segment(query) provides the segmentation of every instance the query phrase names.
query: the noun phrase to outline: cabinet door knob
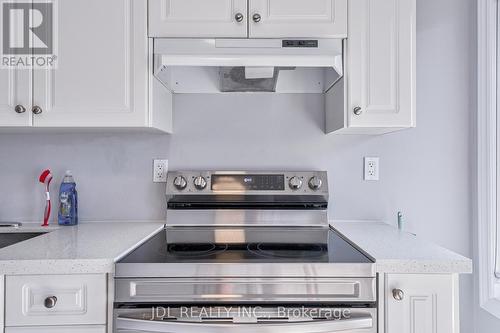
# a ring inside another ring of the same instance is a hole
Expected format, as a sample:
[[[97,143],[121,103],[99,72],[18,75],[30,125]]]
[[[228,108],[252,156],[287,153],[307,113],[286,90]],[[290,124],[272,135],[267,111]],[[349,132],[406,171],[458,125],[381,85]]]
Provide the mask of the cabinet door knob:
[[[358,106],[356,106],[355,108],[354,106],[353,113],[356,115],[360,115],[362,112],[362,108]]]
[[[36,114],[37,115],[42,113],[43,111],[41,107],[37,106],[33,106],[32,110],[33,114]]]
[[[15,112],[19,114],[25,113],[26,112],[26,108],[22,105],[16,105],[15,108]]]
[[[257,13],[255,14],[254,14],[252,18],[255,23],[257,23],[261,21],[261,15]]]
[[[51,297],[47,297],[44,301],[44,306],[49,309],[55,307],[55,306],[57,302],[57,297],[55,296],[49,296]]]
[[[393,298],[398,301],[402,301],[404,298],[404,292],[400,289],[393,289],[392,292]]]
[[[242,13],[239,13],[235,14],[235,20],[238,22],[242,22],[244,19],[244,15]]]

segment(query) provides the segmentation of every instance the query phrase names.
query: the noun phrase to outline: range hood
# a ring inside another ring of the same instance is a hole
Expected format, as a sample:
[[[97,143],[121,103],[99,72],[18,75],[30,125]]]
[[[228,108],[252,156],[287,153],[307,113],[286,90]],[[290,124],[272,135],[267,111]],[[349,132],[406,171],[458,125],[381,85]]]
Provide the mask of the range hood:
[[[206,93],[251,92],[303,93],[324,93],[336,84],[344,76],[343,59],[343,39],[185,39],[155,38],[153,44],[154,60],[154,75],[167,89],[174,93]]]

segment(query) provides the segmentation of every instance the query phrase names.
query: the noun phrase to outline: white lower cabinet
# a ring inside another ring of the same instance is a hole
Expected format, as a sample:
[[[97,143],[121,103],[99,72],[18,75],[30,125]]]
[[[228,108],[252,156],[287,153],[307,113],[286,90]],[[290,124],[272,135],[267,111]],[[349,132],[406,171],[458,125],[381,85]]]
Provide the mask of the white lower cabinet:
[[[34,327],[7,327],[4,333],[54,333],[52,332],[61,333],[106,333],[106,326],[42,326]]]
[[[109,310],[107,298],[107,274],[81,274],[79,275],[29,275],[0,277],[0,310],[5,304],[5,311],[0,311],[0,332],[5,327],[5,333],[50,333],[54,332],[77,333],[105,333],[107,329],[107,314]],[[379,295],[380,333],[459,333],[459,287],[457,274],[380,274],[379,279]]]
[[[7,276],[5,283],[6,288],[5,295],[6,302],[5,317],[5,326],[10,327],[37,326],[98,325],[105,325],[107,316],[107,282],[106,275],[92,274],[84,275],[35,275]]]
[[[385,278],[385,292],[384,296],[385,306],[385,333],[459,333],[458,298],[458,276],[450,274],[387,274]]]

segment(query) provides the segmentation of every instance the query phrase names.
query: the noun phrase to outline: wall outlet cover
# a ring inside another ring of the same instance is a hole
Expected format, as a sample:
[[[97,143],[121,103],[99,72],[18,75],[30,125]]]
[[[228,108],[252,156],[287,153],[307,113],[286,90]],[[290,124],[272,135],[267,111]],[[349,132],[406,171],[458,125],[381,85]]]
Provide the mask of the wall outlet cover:
[[[377,157],[364,157],[364,180],[367,181],[378,181],[379,179],[379,158]]]
[[[168,160],[160,159],[155,159],[153,162],[153,182],[158,183],[166,183],[167,179],[168,167]]]

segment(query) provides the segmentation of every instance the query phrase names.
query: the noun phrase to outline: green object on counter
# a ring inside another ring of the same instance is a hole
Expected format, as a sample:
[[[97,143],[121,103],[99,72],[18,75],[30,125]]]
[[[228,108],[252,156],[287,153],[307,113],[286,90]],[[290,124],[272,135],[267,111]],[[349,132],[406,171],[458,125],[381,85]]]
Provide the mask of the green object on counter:
[[[399,230],[403,230],[404,219],[403,218],[403,214],[400,210],[397,215],[398,221],[398,228]]]

